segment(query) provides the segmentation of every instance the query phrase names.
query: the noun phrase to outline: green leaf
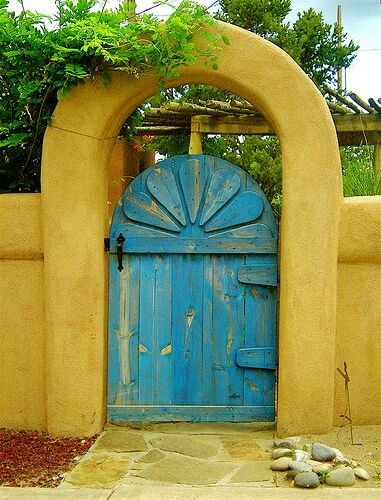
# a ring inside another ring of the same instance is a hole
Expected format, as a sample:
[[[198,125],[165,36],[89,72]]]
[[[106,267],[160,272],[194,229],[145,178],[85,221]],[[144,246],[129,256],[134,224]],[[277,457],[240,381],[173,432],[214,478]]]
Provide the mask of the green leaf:
[[[223,38],[223,43],[224,41],[225,45],[230,46],[230,42],[229,38],[225,35],[223,35],[222,40]]]

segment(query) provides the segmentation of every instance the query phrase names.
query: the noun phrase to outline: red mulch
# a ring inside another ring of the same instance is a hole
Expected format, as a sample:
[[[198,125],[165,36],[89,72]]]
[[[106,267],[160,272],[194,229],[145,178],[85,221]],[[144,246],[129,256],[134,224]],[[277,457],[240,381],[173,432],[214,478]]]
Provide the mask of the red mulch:
[[[53,438],[37,432],[23,431],[16,431],[0,428],[0,486],[35,487],[57,487],[63,479],[64,475],[74,467],[81,456],[85,454],[95,440],[96,436],[88,438]]]

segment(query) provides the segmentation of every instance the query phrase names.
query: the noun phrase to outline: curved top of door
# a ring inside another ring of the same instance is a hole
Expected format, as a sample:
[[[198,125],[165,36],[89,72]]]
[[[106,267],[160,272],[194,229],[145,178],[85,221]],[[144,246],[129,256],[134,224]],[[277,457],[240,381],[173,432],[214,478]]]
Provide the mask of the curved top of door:
[[[219,158],[206,155],[179,155],[161,161],[145,170],[129,184],[117,205],[114,212],[110,236],[113,241],[121,231],[126,238],[178,237],[203,238],[263,238],[277,240],[277,231],[271,207],[262,190],[249,174],[239,167]]]

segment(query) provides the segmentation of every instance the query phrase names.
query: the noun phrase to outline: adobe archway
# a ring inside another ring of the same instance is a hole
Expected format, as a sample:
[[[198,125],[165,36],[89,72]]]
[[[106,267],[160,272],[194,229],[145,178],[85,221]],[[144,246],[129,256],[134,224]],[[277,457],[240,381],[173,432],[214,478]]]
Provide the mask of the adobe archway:
[[[232,43],[219,53],[219,69],[215,71],[205,67],[202,62],[182,69],[179,80],[168,82],[168,87],[189,83],[208,84],[224,88],[254,103],[272,124],[281,142],[283,165],[283,213],[281,233],[281,278],[279,348],[280,358],[277,429],[279,434],[310,432],[325,433],[332,427],[335,333],[338,217],[342,198],[339,154],[334,126],[325,101],[313,84],[292,59],[277,47],[250,33],[236,27],[219,23],[215,29],[224,31]],[[115,71],[110,87],[105,88],[100,78],[79,87],[60,102],[45,136],[42,169],[42,186],[47,328],[47,412],[48,428],[51,433],[77,435],[98,433],[103,426],[104,408],[106,305],[106,261],[103,244],[107,231],[107,168],[115,139],[126,117],[140,104],[157,92],[157,76],[152,74],[137,78]]]

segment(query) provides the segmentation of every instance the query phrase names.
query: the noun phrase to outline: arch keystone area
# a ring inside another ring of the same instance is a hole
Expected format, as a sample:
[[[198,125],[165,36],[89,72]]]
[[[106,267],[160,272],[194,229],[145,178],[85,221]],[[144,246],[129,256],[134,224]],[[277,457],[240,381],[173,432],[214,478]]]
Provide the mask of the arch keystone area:
[[[218,22],[212,30],[223,31],[231,43],[218,53],[219,70],[215,71],[205,67],[202,61],[182,69],[180,78],[168,82],[168,88],[190,82],[213,85],[240,95],[256,106],[272,124],[281,142],[283,166],[283,212],[281,234],[278,414],[277,434],[324,433],[331,429],[333,420],[335,325],[336,321],[336,282],[339,211],[342,200],[340,162],[335,128],[325,101],[311,81],[288,55],[272,44],[242,29]],[[107,172],[112,148],[123,122],[136,107],[157,92],[157,76],[153,73],[138,78],[114,71],[111,84],[105,88],[100,77],[78,87],[59,103],[44,138],[42,169],[42,197],[46,295],[45,300],[47,331],[47,414],[49,433],[64,435],[90,435],[102,430],[105,412],[105,352],[107,309],[107,261],[102,241],[107,234]]]

